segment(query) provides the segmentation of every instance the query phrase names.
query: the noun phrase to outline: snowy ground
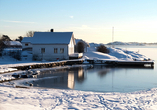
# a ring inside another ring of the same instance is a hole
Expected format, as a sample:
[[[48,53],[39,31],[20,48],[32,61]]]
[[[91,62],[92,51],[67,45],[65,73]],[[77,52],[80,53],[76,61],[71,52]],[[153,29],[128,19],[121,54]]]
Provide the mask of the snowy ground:
[[[124,50],[126,49],[114,48],[108,47],[109,52],[110,50],[109,54],[107,54],[99,52],[96,51],[96,47],[90,47],[92,48],[88,48],[88,52],[86,53],[84,53],[84,58],[87,59],[98,59],[109,60],[107,59],[114,60],[120,60],[135,61],[133,60],[139,61],[148,60],[151,59],[147,57],[138,53],[139,52],[130,51]]]
[[[110,110],[114,109],[119,110],[156,110],[157,108],[157,89],[153,89],[145,91],[142,91],[130,93],[106,93],[88,92],[73,90],[68,90],[48,89],[35,89],[31,88],[29,89],[19,88],[15,88],[4,85],[1,84],[0,91],[0,110],[48,110],[57,109],[55,110],[62,109],[72,109],[76,110],[87,109],[91,109],[96,110],[94,109],[101,110]]]
[[[88,92],[73,90],[69,90],[47,89],[35,89],[31,87],[29,89],[23,88],[15,88],[11,85],[6,85],[9,83],[1,83],[0,86],[0,110],[32,110],[32,109],[36,110],[40,110],[63,109],[76,109],[74,110],[83,109],[91,109],[106,110],[111,109],[126,110],[156,110],[157,108],[157,88],[154,88],[150,90],[134,92],[132,93],[106,93]],[[110,52],[109,54],[105,54],[98,52],[95,51],[95,48],[90,48],[86,54],[85,52],[83,59],[103,59],[122,60],[133,61],[134,59],[139,60],[148,60],[149,58],[136,52],[128,51],[121,49],[117,49],[109,48]],[[10,66],[26,65],[29,65],[33,63],[43,63],[45,62],[21,61],[17,61],[13,59],[5,57],[1,58],[0,59],[0,65],[2,72],[5,68],[6,71]],[[9,75],[15,73],[13,72],[9,73],[6,73],[0,74],[0,78],[3,79],[8,78]]]

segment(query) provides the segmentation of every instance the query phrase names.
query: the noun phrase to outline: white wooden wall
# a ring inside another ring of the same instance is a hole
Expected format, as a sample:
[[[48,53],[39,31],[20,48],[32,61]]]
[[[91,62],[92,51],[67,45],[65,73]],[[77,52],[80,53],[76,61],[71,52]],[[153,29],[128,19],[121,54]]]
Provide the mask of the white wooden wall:
[[[68,50],[68,45],[33,45],[33,55],[37,55],[40,57],[38,58],[43,58],[45,60],[56,60],[58,58],[61,60],[65,59],[69,59]],[[41,52],[41,48],[45,48],[45,53],[42,54]],[[64,48],[64,53],[60,53],[60,48]],[[54,53],[54,48],[57,48],[57,53]]]
[[[32,44],[30,43],[22,43],[22,48],[32,48]],[[25,44],[28,44],[28,46],[25,46]]]
[[[69,48],[68,53],[69,55],[74,53],[74,45],[73,38],[71,38],[70,43],[68,46]]]

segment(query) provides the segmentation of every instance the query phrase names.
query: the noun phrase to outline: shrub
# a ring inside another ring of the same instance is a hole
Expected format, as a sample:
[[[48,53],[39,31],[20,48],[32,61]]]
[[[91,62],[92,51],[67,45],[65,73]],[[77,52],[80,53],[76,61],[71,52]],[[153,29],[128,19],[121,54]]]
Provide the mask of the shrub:
[[[109,53],[109,51],[106,46],[103,45],[99,45],[96,50],[99,52],[105,53]]]
[[[77,52],[79,53],[83,53],[84,51],[84,47],[85,47],[83,42],[78,42],[77,45]]]

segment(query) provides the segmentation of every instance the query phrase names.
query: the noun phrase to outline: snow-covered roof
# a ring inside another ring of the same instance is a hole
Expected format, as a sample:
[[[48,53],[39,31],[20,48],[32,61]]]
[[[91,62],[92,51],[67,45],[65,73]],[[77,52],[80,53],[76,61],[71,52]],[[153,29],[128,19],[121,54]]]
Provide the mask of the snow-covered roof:
[[[35,32],[33,38],[32,37],[32,42],[30,43],[35,44],[69,44],[71,39],[73,36],[73,32]]]
[[[28,43],[32,41],[32,37],[24,37],[21,42],[23,43],[26,42]]]
[[[22,44],[18,41],[4,41],[4,44],[7,45],[15,45],[22,46]]]

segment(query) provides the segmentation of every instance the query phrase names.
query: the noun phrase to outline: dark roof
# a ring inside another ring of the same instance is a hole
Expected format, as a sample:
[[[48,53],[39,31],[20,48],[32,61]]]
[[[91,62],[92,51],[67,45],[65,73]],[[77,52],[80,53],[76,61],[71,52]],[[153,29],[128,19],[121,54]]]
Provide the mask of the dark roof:
[[[35,32],[31,42],[33,44],[69,44],[71,39],[73,35],[73,32]]]
[[[22,42],[27,42],[27,43],[32,41],[32,37],[24,37],[21,42],[24,43]]]

